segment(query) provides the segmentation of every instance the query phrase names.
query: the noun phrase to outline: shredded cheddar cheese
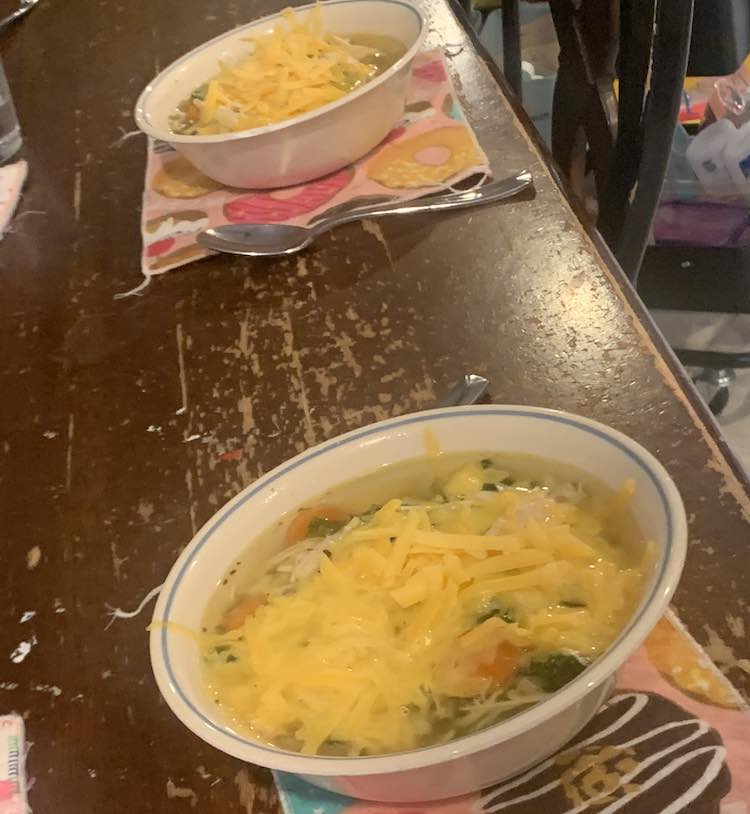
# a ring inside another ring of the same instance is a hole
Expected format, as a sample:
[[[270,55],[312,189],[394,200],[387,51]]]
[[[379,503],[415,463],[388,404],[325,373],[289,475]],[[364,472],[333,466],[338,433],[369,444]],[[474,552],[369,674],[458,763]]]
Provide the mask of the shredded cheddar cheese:
[[[270,33],[250,38],[252,53],[237,62],[219,62],[219,71],[185,100],[172,118],[172,131],[192,135],[204,135],[245,130],[268,125],[300,115],[337,100],[367,81],[378,72],[378,66],[368,56],[377,51],[324,30],[319,5],[301,18],[289,7],[283,11],[281,20]],[[375,38],[379,43],[385,38]]]
[[[599,655],[617,635],[637,600],[642,574],[638,564],[608,538],[607,525],[622,508],[621,495],[593,500],[565,500],[538,487],[483,489],[482,479],[489,476],[473,466],[451,475],[434,501],[392,499],[374,513],[354,519],[315,548],[306,542],[305,557],[317,550],[317,568],[283,590],[276,590],[271,576],[261,578],[252,589],[267,594],[268,601],[247,617],[239,629],[205,635],[202,647],[209,689],[232,724],[266,741],[307,754],[375,754],[413,749],[491,722],[545,695],[533,678],[538,658],[562,652],[554,666],[560,672],[567,651],[587,660]]]

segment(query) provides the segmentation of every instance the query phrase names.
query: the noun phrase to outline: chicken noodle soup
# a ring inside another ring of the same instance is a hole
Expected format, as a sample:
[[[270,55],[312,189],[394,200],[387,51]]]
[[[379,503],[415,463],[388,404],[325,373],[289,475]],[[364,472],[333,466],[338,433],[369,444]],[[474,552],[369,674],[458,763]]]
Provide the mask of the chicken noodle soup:
[[[466,455],[424,459],[386,468],[323,496],[318,504],[302,508],[270,530],[238,560],[217,589],[206,612],[201,644],[206,688],[233,728],[282,748],[307,754],[355,756],[398,752],[447,741],[489,726],[557,691],[606,650],[625,625],[639,599],[649,550],[628,507],[634,486],[628,483],[615,493],[546,461],[521,457]],[[267,557],[260,567],[258,551]]]
[[[341,98],[394,64],[407,51],[402,42],[390,36],[357,33],[343,37],[323,30],[320,8],[316,6],[303,19],[287,8],[272,33],[252,38],[253,50],[247,57],[233,64],[221,62],[219,72],[193,91],[190,97],[182,102],[170,120],[172,132],[185,135],[208,135],[247,130],[279,122],[310,111]]]

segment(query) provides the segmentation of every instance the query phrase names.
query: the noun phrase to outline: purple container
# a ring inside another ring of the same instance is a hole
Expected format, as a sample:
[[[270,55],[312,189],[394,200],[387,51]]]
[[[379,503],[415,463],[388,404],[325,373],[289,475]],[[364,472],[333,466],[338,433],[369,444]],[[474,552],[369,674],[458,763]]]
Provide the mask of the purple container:
[[[750,209],[745,203],[691,200],[692,201],[666,201],[659,206],[653,224],[653,234],[656,244],[668,244],[733,247],[747,244],[750,240]]]

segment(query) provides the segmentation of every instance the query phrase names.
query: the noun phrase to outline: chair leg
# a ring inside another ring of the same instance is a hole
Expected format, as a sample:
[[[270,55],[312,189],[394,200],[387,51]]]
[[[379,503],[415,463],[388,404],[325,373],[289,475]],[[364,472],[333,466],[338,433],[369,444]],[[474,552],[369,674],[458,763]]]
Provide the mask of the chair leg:
[[[597,226],[608,244],[614,248],[622,231],[631,191],[636,181],[642,156],[642,120],[647,78],[651,59],[655,2],[644,3],[637,0],[619,0],[619,17],[620,42],[617,64],[619,83],[617,123],[618,135],[612,156],[613,170],[609,173],[607,182],[599,197],[599,218]]]
[[[615,0],[583,0],[578,7],[570,0],[550,0],[550,7],[560,48],[559,65],[553,100],[552,123],[552,153],[578,195],[583,188],[581,168],[586,162],[593,168],[598,192],[602,190],[611,170],[612,148],[615,140],[617,113],[613,89],[614,63],[617,46],[618,29]]]
[[[693,4],[693,0],[658,0],[653,41],[651,80],[643,117],[643,150],[634,190],[615,251],[616,256],[627,276],[635,284],[648,240],[654,215],[660,198],[680,106],[689,50]]]
[[[521,39],[519,0],[502,0],[501,10],[503,47],[503,70],[507,81],[520,101],[522,97]]]
[[[696,388],[714,416],[719,416],[728,404],[730,395],[729,386],[736,377],[734,371],[730,368],[705,368],[691,377]]]

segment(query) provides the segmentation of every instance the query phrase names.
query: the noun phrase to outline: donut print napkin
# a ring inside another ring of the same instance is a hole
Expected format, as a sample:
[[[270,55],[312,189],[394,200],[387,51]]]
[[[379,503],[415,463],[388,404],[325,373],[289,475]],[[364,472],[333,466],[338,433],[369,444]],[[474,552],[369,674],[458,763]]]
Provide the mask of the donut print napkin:
[[[206,256],[208,252],[196,244],[196,234],[210,226],[241,222],[305,224],[339,210],[392,200],[407,200],[437,191],[477,174],[489,175],[488,161],[466,119],[455,94],[441,50],[434,50],[418,55],[413,66],[403,118],[380,145],[358,162],[324,178],[282,190],[257,192],[227,188],[207,178],[165,143],[149,141],[142,215],[142,272],[147,278]]]
[[[662,619],[645,643],[619,672],[616,690],[582,732],[560,752],[524,773],[480,793],[445,802],[403,806],[358,801],[323,791],[292,775],[276,772],[275,777],[285,814],[615,814],[750,814],[750,712],[738,693],[671,612]]]

